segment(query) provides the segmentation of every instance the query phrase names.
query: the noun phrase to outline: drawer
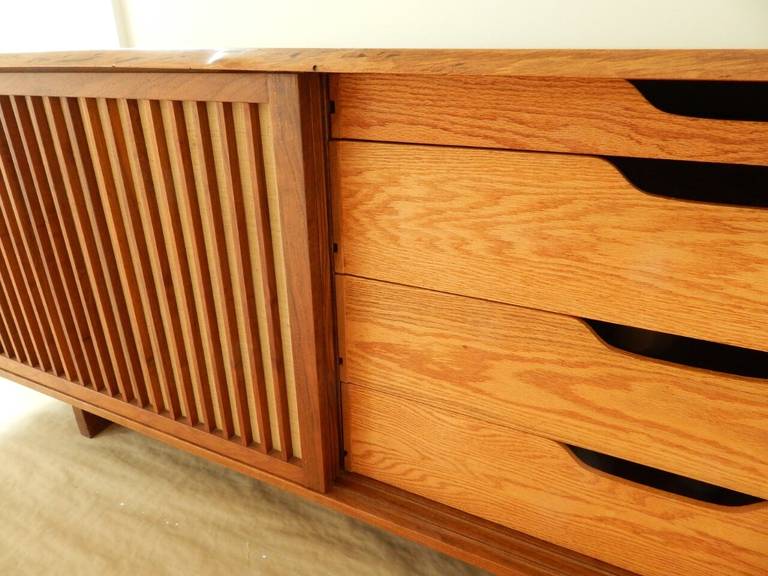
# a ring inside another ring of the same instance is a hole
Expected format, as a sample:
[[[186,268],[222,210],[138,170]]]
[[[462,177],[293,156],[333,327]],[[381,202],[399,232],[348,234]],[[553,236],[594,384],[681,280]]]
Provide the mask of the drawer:
[[[768,83],[642,82],[633,83],[617,79],[487,77],[430,77],[356,74],[332,76],[332,97],[336,104],[331,133],[336,138],[528,150],[534,150],[768,165],[768,116],[763,105],[768,95]]]
[[[768,572],[768,511],[764,502],[738,506],[718,505],[674,494],[620,476],[636,476],[631,465],[617,465],[609,474],[575,458],[575,453],[558,443],[459,414],[443,411],[376,390],[349,384],[344,386],[345,437],[348,469],[628,569],[646,576],[699,576],[762,575]],[[658,479],[649,474],[643,481],[656,483]]]
[[[503,426],[526,431],[765,498],[768,491],[768,353],[745,351],[738,355],[730,348],[615,326],[611,332],[567,316],[349,277],[338,277],[343,380],[368,387],[386,383],[387,393]],[[684,365],[685,355],[704,365],[761,375],[765,377],[747,377]],[[626,350],[607,345],[601,334]]]
[[[358,142],[336,142],[333,161],[336,201],[337,270],[345,273],[531,307],[768,351],[768,224],[766,167],[745,167],[746,173],[727,165],[639,161],[624,169],[647,189],[636,188],[615,165],[600,157]],[[725,187],[730,173],[734,188]],[[655,175],[668,174],[659,182]]]

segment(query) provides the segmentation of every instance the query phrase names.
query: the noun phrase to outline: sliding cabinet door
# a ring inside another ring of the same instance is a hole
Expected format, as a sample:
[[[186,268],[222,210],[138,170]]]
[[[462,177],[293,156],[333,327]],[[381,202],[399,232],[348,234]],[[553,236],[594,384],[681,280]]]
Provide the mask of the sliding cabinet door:
[[[213,458],[260,470],[322,491],[334,467],[330,289],[323,166],[323,97],[318,75],[206,73],[35,73],[0,73],[0,370],[11,378]]]

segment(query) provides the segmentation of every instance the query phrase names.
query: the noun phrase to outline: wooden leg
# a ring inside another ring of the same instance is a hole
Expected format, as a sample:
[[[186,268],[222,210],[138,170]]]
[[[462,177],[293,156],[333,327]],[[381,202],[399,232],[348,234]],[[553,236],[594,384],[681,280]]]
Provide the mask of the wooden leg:
[[[80,432],[84,436],[90,438],[94,437],[110,425],[110,421],[89,412],[73,407],[73,410],[76,422]]]

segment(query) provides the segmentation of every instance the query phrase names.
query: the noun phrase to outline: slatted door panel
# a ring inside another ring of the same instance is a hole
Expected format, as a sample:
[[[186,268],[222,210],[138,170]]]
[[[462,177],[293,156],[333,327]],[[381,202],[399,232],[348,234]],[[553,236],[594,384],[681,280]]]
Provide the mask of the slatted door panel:
[[[322,399],[324,351],[311,346],[319,337],[306,303],[319,279],[309,232],[312,210],[296,213],[293,203],[305,207],[319,192],[311,181],[313,136],[300,128],[309,113],[302,92],[308,90],[297,76],[230,75],[230,82],[221,82],[222,75],[188,75],[172,86],[163,74],[53,75],[4,75],[0,88],[0,129],[0,346],[5,359],[55,377],[44,382],[67,381],[67,392],[92,402],[95,394],[141,411],[140,419],[173,434],[182,426],[204,434],[206,448],[303,483],[322,489],[325,473],[318,437],[324,433],[315,414]]]

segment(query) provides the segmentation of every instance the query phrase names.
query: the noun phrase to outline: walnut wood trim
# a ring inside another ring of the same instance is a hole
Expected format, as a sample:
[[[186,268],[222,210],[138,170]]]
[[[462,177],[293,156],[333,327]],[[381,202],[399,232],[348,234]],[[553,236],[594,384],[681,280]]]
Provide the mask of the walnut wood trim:
[[[460,75],[569,76],[574,77],[697,80],[768,80],[768,50],[605,50],[524,49],[518,50],[458,49],[287,49],[202,50],[182,51],[149,51],[133,50],[58,52],[0,55],[0,67],[8,70],[133,71],[138,70],[307,72]]]
[[[151,99],[166,100],[193,100],[227,102],[267,102],[267,82],[265,74],[227,73],[214,75],[177,73],[150,73],[138,72],[130,74],[106,72],[74,75],[69,72],[23,72],[15,73],[0,69],[0,94],[9,95],[62,97]]]
[[[332,279],[324,170],[325,166],[323,131],[324,100],[321,79],[318,75],[270,75],[269,80],[269,109],[267,117],[271,134],[272,154],[266,154],[275,164],[277,194],[286,285],[289,297],[289,318],[294,375],[298,400],[299,418],[302,423],[301,445],[310,486],[323,491],[336,471],[334,440],[336,433],[328,389],[333,388],[333,321],[331,287]]]

